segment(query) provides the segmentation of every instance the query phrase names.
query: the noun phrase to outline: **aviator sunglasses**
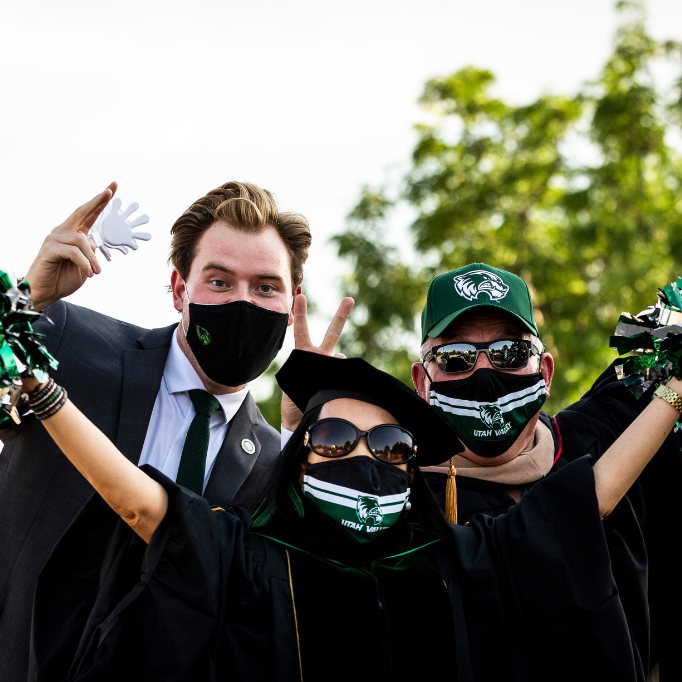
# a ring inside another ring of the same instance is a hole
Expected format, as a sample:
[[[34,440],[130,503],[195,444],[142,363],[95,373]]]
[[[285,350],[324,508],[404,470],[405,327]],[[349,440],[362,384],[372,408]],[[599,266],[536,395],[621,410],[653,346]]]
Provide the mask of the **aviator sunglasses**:
[[[376,426],[366,431],[361,431],[352,423],[339,418],[326,418],[318,421],[311,425],[305,434],[304,445],[320,456],[328,458],[340,457],[349,454],[357,445],[361,437],[365,437],[370,451],[377,459],[392,464],[404,464],[417,454],[417,446],[415,440],[410,432],[400,426],[384,424]]]
[[[435,360],[440,372],[452,374],[469,371],[475,366],[480,353],[486,354],[492,366],[498,369],[520,369],[527,366],[531,355],[541,356],[544,349],[542,345],[538,346],[530,341],[518,339],[507,339],[489,342],[467,343],[449,343],[435,346],[428,351],[424,357],[423,363],[428,364],[431,360]]]

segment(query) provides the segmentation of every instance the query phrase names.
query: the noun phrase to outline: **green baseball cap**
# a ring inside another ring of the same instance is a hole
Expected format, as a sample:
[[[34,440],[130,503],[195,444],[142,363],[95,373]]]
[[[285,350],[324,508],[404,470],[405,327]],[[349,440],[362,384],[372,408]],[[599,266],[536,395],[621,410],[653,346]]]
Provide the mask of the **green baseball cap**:
[[[495,268],[483,263],[474,263],[436,277],[430,284],[425,307],[421,318],[423,343],[427,337],[435,338],[441,335],[449,325],[463,313],[474,308],[489,307],[501,310],[515,317],[534,335],[539,336],[529,289],[521,278],[509,272]]]

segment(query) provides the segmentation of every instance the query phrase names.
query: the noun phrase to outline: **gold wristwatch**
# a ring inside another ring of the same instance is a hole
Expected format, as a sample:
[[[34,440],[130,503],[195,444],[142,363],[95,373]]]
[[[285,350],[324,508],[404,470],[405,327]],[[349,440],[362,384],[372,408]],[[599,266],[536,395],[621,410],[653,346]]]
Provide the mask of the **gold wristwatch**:
[[[678,412],[682,413],[682,397],[676,392],[667,386],[665,385],[660,385],[655,392],[655,395],[663,399],[675,408]]]

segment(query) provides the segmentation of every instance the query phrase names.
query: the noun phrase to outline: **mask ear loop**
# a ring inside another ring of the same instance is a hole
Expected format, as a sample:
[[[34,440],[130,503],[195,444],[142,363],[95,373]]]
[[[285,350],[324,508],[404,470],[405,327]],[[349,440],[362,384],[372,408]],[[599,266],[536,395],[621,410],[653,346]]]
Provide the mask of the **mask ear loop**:
[[[185,295],[187,299],[188,304],[188,308],[191,303],[191,302],[189,298],[188,289],[187,283],[185,281]],[[187,339],[187,332],[188,328],[186,329],[185,330],[184,321],[184,316],[181,322],[184,334]],[[188,311],[188,316],[189,314],[189,309]]]
[[[430,376],[426,367],[426,365],[422,360],[421,365],[425,372],[428,378],[430,383],[433,383],[433,381]]]

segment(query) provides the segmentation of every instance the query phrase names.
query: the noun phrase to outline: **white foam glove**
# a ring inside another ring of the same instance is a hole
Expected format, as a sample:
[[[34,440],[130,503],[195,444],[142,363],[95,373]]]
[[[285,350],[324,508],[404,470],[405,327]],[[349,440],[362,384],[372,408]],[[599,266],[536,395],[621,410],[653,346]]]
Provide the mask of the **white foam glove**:
[[[128,254],[128,247],[137,250],[138,246],[136,240],[142,240],[146,241],[151,239],[151,234],[147,232],[133,232],[134,228],[149,222],[149,217],[145,214],[130,221],[126,219],[139,208],[138,203],[133,202],[125,211],[121,211],[121,199],[117,197],[110,202],[91,229],[89,235],[107,260],[111,262],[111,253],[109,249],[117,249],[124,254]]]

